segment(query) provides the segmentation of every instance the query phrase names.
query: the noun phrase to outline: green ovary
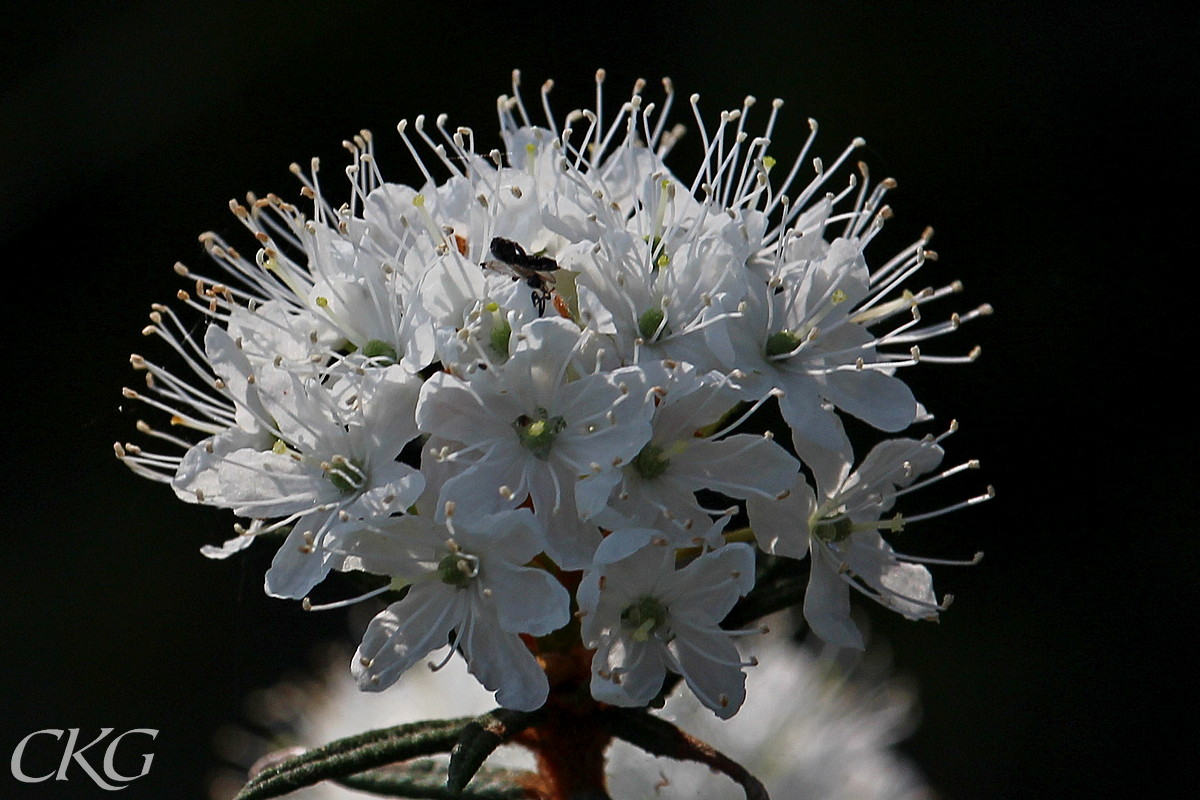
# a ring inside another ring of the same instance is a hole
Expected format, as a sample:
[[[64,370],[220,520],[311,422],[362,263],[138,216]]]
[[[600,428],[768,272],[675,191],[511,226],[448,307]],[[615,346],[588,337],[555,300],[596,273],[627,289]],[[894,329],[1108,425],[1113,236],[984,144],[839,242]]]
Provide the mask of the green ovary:
[[[652,636],[661,631],[665,631],[669,616],[669,609],[655,597],[645,596],[624,610],[620,615],[623,626],[631,631],[631,638],[639,642],[646,641]],[[674,636],[667,636],[666,641],[670,640]]]
[[[510,339],[512,331],[511,326],[505,319],[500,318],[493,327],[489,335],[489,345],[492,351],[498,356],[502,358],[507,358],[509,354],[509,349]]]
[[[768,358],[785,355],[795,350],[799,347],[803,340],[801,336],[790,330],[784,329],[768,337],[765,347],[765,353]]]
[[[664,338],[670,334],[669,326],[663,325],[665,314],[662,308],[652,308],[641,314],[638,320],[638,328],[640,336],[647,342],[655,341]]]
[[[461,589],[466,587],[477,574],[477,568],[472,559],[457,552],[453,552],[442,558],[438,565],[437,572],[439,579],[444,583]]]
[[[522,445],[528,449],[541,459],[547,459],[558,434],[566,428],[567,422],[560,416],[551,417],[545,408],[537,407],[533,415],[521,414],[512,424]]]
[[[398,362],[398,355],[396,349],[391,345],[383,340],[373,339],[363,345],[361,352],[365,357],[382,361],[384,366],[394,364]]]
[[[844,516],[833,520],[826,520],[818,521],[812,528],[814,536],[823,541],[831,543],[841,542],[848,538],[854,531],[853,523],[849,517]]]
[[[644,446],[632,462],[634,468],[643,479],[651,480],[658,477],[664,473],[670,465],[670,460],[665,454],[664,448],[651,443]]]
[[[366,483],[366,475],[361,465],[348,460],[335,458],[326,474],[331,483],[342,492],[360,491]]]

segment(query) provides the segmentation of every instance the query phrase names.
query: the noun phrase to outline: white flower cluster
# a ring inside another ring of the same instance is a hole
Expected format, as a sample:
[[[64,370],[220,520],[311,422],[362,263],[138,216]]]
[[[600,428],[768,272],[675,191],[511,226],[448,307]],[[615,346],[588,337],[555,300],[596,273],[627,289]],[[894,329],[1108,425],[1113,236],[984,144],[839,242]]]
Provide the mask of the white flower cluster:
[[[171,455],[119,444],[116,453],[138,473],[170,483],[182,500],[229,509],[249,521],[209,556],[225,557],[269,533],[287,534],[265,579],[271,596],[305,599],[331,570],[366,572],[387,580],[374,593],[405,591],[368,626],[352,667],[361,689],[381,690],[434,650],[462,651],[473,674],[508,708],[533,710],[548,698],[544,635],[578,626],[574,647],[591,652],[591,692],[597,700],[630,707],[648,704],[673,671],[721,718],[734,715],[745,697],[743,659],[721,620],[755,584],[755,549],[812,562],[805,614],[816,633],[833,643],[862,646],[847,602],[851,587],[911,618],[933,618],[941,608],[921,560],[894,552],[880,534],[901,528],[900,516],[883,518],[899,495],[958,470],[936,473],[943,453],[937,438],[886,440],[856,465],[841,413],[893,434],[929,417],[897,373],[919,361],[966,362],[976,355],[928,357],[917,345],[989,310],[986,306],[924,326],[918,309],[962,287],[904,288],[929,257],[928,233],[878,268],[869,269],[863,252],[890,214],[881,201],[894,182],[870,183],[866,169],[837,178],[861,140],[804,179],[812,135],[789,168],[779,169],[767,151],[781,101],[774,102],[760,136],[746,128],[753,97],[707,130],[691,97],[705,156],[692,179],[679,179],[663,162],[683,129],[667,127],[671,84],[660,109],[642,99],[642,81],[612,120],[603,120],[599,74],[596,107],[555,121],[542,88],[548,128],[532,125],[517,88],[498,102],[503,151],[478,152],[473,131],[419,118],[398,130],[425,178],[420,189],[383,181],[366,131],[349,142],[351,199],[334,209],[319,186],[317,162],[301,178],[311,215],[273,195],[230,206],[258,244],[249,258],[213,233],[201,239],[228,274],[219,280],[176,268],[196,284],[179,299],[210,319],[201,341],[170,307],[156,305],[147,330],[174,348],[183,369],[132,357],[150,388],[125,393],[169,414],[173,425],[200,433],[198,442],[139,423],[139,430],[181,449]],[[735,429],[770,399],[778,403],[785,442]],[[422,146],[449,176],[439,182],[419,154]],[[754,535],[726,527],[743,513]]]

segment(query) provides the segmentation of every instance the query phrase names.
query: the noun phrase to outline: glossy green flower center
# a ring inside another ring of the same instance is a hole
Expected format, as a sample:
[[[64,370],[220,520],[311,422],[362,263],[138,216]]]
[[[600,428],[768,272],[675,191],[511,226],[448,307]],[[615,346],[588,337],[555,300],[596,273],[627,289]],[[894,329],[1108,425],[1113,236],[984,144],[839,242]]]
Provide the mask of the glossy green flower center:
[[[818,521],[813,527],[813,535],[820,540],[831,543],[841,542],[848,538],[854,531],[853,523],[848,516],[842,516],[835,519]]]
[[[398,355],[396,349],[390,344],[384,341],[376,339],[371,339],[363,346],[361,351],[362,355],[370,359],[374,359],[378,363],[385,366],[397,363],[398,359]]]
[[[642,598],[622,611],[620,616],[623,626],[631,631],[631,638],[639,642],[646,641],[652,636],[661,631],[667,633],[666,629],[669,616],[669,609],[660,601],[653,597],[647,596]]]
[[[787,355],[798,348],[803,341],[802,337],[793,331],[787,329],[783,329],[771,335],[767,340],[765,347],[765,352],[768,358]]]
[[[508,321],[498,314],[496,314],[497,319],[489,334],[489,347],[497,356],[503,359],[507,359],[509,354],[509,347],[512,330],[511,326]]]
[[[638,320],[638,329],[643,340],[650,342],[665,338],[670,332],[669,326],[664,325],[665,313],[660,307],[654,307],[641,314]]]
[[[522,414],[511,424],[523,445],[541,459],[547,459],[557,435],[567,427],[566,421],[560,416],[551,417],[545,408],[537,407],[532,415]]]
[[[671,464],[670,459],[665,454],[663,447],[650,443],[643,447],[633,461],[633,467],[642,478],[649,480],[656,478],[665,472]]]
[[[361,465],[345,458],[340,456],[335,456],[331,461],[326,471],[326,476],[335,487],[344,492],[360,491],[367,483],[367,477]]]
[[[478,573],[477,559],[457,551],[449,554],[442,558],[438,565],[437,572],[439,579],[444,583],[461,589],[466,587],[469,583]]]

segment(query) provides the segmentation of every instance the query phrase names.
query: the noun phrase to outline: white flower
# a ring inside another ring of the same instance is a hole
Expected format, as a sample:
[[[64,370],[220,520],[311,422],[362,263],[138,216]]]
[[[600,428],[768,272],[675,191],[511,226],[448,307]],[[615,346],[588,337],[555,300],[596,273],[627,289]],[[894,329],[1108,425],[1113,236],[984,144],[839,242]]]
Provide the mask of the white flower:
[[[827,642],[843,647],[864,648],[862,635],[850,617],[850,592],[851,588],[910,619],[935,619],[951,600],[951,595],[938,602],[926,564],[976,564],[981,554],[968,561],[951,561],[897,553],[883,538],[880,531],[898,533],[909,524],[989,499],[992,491],[940,510],[905,518],[899,514],[884,519],[899,496],[979,465],[977,461],[966,462],[917,483],[919,477],[936,469],[944,455],[939,436],[920,439],[893,439],[877,444],[848,478],[834,485],[818,484],[821,499],[801,480],[783,500],[763,501],[756,498],[749,501],[760,525],[759,543],[769,553],[796,558],[812,556],[803,614],[813,631]]]
[[[779,404],[800,458],[823,479],[831,477],[839,464],[849,460],[850,442],[831,406],[846,411],[885,431],[900,431],[918,418],[918,405],[909,388],[894,375],[895,361],[881,359],[876,350],[880,342],[850,314],[864,298],[869,280],[859,242],[837,238],[818,259],[779,267],[770,281],[753,292],[740,318],[731,324],[739,382],[751,400],[772,389],[782,390]]]
[[[656,527],[682,547],[693,543],[711,528],[710,512],[697,501],[696,492],[708,490],[744,500],[752,496],[771,498],[790,487],[798,464],[770,435],[735,434],[724,436],[741,420],[723,421],[723,417],[736,405],[740,394],[736,386],[718,373],[700,375],[691,364],[668,361],[646,363],[642,366],[655,397],[652,438],[621,471],[621,479],[607,508],[596,520],[609,529],[624,527]]]
[[[581,318],[594,331],[611,337],[620,354],[637,354],[637,360],[664,356],[714,366],[727,358],[730,350],[723,328],[748,289],[749,272],[729,267],[744,264],[752,251],[748,242],[733,242],[720,232],[699,229],[672,236],[679,229],[646,226],[646,234],[636,234],[638,220],[634,219],[603,235],[594,247],[568,253],[561,261],[563,268],[579,272],[577,280]],[[744,230],[741,218],[722,217],[726,226],[740,232]],[[671,187],[669,196],[675,196],[675,182],[665,177],[661,182]]]
[[[757,648],[761,664],[747,674],[747,700],[738,715],[726,721],[715,718],[683,687],[669,697],[659,715],[738,762],[764,783],[772,798],[814,800],[930,800],[934,796],[915,767],[893,748],[915,725],[915,699],[911,688],[887,675],[886,657],[872,646],[859,662],[849,662],[842,653],[808,643],[800,647],[788,639],[792,628],[784,617],[769,620],[773,634]],[[743,800],[743,788],[697,764],[652,757],[619,740],[609,752],[609,793],[614,797],[653,797],[657,800]],[[649,782],[655,786],[653,796],[646,787]]]
[[[773,635],[758,647],[762,664],[747,673],[747,699],[740,713],[727,721],[715,717],[683,685],[668,697],[663,709],[655,713],[737,761],[763,782],[773,798],[815,800],[929,800],[933,795],[913,763],[894,747],[914,730],[917,700],[913,687],[891,675],[885,652],[872,646],[861,659],[849,663],[843,652],[790,641],[791,627],[785,617],[770,619]],[[249,706],[254,731],[271,731],[273,740],[263,741],[252,730],[229,729],[222,738],[222,755],[231,762],[249,764],[284,743],[313,747],[370,730],[428,719],[483,715],[496,704],[468,673],[463,662],[455,658],[438,671],[414,670],[384,695],[362,694],[347,677],[340,648],[317,664],[318,674],[302,682],[289,681],[255,693]],[[652,756],[618,739],[607,752],[608,793],[613,797],[664,800],[743,800],[744,790],[702,765]],[[533,754],[514,744],[496,750],[486,761],[488,766],[527,770],[534,767]],[[292,797],[305,800],[352,800],[363,795],[330,781],[297,790]],[[229,792],[213,796],[230,797],[243,786],[243,772],[228,775]]]
[[[135,355],[134,365],[147,371],[147,385],[178,405],[174,408],[129,390],[125,393],[171,411],[175,422],[211,434],[193,446],[143,425],[143,430],[188,448],[182,456],[137,455],[125,461],[147,477],[170,482],[181,500],[230,509],[252,522],[220,548],[205,547],[204,554],[220,559],[247,547],[255,535],[291,529],[265,581],[269,594],[300,599],[337,563],[327,540],[347,519],[384,517],[405,508],[421,494],[425,480],[419,471],[396,460],[404,446],[418,434],[413,417],[420,381],[397,367],[324,376],[311,361],[287,344],[302,339],[311,345],[321,340],[311,318],[273,306],[260,315],[240,310],[231,311],[228,330],[212,324],[206,329],[203,352],[188,340],[189,354],[168,325],[180,326],[176,316],[163,306],[155,312],[149,333],[158,334],[188,356],[190,366],[209,387],[209,396],[189,386],[168,371]],[[304,335],[292,340],[280,335],[286,320],[297,321]]]
[[[393,684],[401,674],[431,652],[446,646],[448,640],[462,652],[472,673],[505,707],[530,711],[544,704],[548,690],[547,677],[518,634],[545,635],[565,625],[569,618],[569,597],[563,586],[544,570],[525,566],[542,548],[534,517],[523,509],[467,520],[448,513],[444,527],[423,516],[401,516],[375,528],[356,549],[364,569],[390,574],[411,584],[406,595],[371,620],[351,667],[361,689],[377,692]]]
[[[173,485],[180,496],[194,495],[197,501],[232,509],[238,515],[257,520],[277,519],[273,527],[292,526],[266,577],[266,590],[273,596],[301,599],[322,579],[337,559],[328,541],[347,520],[382,518],[405,509],[423,492],[424,478],[419,471],[396,460],[405,444],[417,435],[411,421],[419,384],[398,366],[346,376],[333,385],[268,366],[249,375],[268,440],[250,440],[238,427],[197,444],[185,456]]]
[[[564,319],[539,319],[522,329],[520,343],[508,361],[499,367],[475,372],[469,381],[444,372],[433,376],[424,384],[416,414],[421,429],[458,445],[443,445],[438,452],[462,465],[462,471],[446,482],[441,498],[467,508],[490,508],[502,501],[511,507],[530,499],[536,515],[547,528],[546,552],[562,566],[574,570],[586,565],[602,537],[596,525],[580,524],[602,510],[623,464],[635,456],[649,437],[653,405],[646,399],[642,374],[636,367],[588,375],[577,374],[575,359],[580,342],[580,331]]]
[[[698,699],[724,719],[736,713],[745,698],[743,667],[753,662],[742,662],[730,633],[718,625],[739,598],[749,592],[754,583],[754,549],[742,544],[731,544],[703,554],[681,569],[675,569],[676,550],[653,529],[625,529],[613,533],[603,541],[577,592],[582,620],[582,634],[585,645],[596,650],[592,663],[591,692],[597,700],[623,706],[644,706],[660,692],[667,670],[681,674]]]

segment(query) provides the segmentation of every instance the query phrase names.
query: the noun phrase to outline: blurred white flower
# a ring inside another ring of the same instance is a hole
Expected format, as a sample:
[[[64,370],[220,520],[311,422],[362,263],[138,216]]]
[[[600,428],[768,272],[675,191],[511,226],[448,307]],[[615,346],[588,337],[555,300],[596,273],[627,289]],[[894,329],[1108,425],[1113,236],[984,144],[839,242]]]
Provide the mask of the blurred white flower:
[[[916,723],[916,697],[911,685],[890,675],[885,648],[873,643],[866,653],[849,660],[846,651],[795,644],[786,636],[789,626],[782,616],[771,623],[781,636],[763,640],[759,650],[764,663],[746,674],[747,700],[739,715],[720,721],[687,690],[676,690],[657,715],[678,723],[682,729],[714,746],[758,776],[776,800],[932,800],[933,796],[917,768],[893,747],[911,733]],[[272,733],[270,741],[237,726],[224,730],[218,750],[230,763],[248,765],[268,752],[289,746],[312,747],[369,730],[433,718],[479,715],[495,707],[495,699],[472,678],[462,661],[450,661],[439,672],[411,671],[385,696],[362,695],[344,673],[344,653],[338,650],[324,658],[316,678],[289,680],[254,696],[249,715],[258,730]],[[699,764],[652,757],[619,739],[610,748],[607,771],[611,796],[625,800],[743,800],[741,788]],[[496,751],[486,763],[515,769],[533,769],[533,756],[521,747],[507,744]],[[361,793],[326,783],[293,792],[295,800],[329,800],[362,797]],[[227,800],[240,787],[245,775],[230,771],[214,786],[213,800]]]
[[[914,729],[916,702],[912,688],[888,674],[884,652],[872,648],[858,661],[848,660],[835,648],[818,649],[809,643],[800,647],[783,636],[763,639],[758,649],[760,665],[747,673],[747,700],[737,716],[723,721],[710,714],[688,692],[676,691],[658,714],[734,759],[761,780],[775,800],[931,800],[934,796],[913,764],[893,748]],[[631,800],[744,800],[742,788],[699,765],[654,757],[618,740],[609,754],[610,795]]]

